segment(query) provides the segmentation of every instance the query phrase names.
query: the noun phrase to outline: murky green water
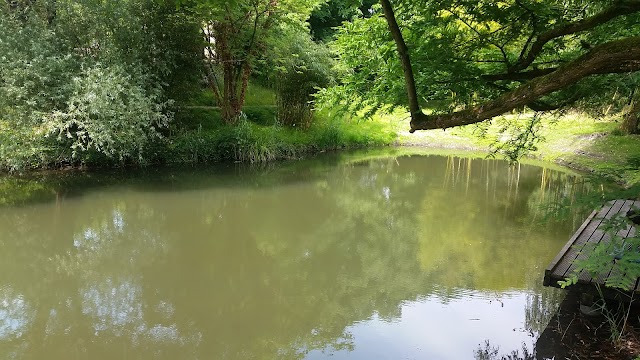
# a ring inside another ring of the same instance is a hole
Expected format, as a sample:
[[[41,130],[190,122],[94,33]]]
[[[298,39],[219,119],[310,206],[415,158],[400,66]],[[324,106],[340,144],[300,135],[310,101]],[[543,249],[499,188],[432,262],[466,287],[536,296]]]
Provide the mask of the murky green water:
[[[432,156],[399,157],[343,164],[328,156],[316,160],[277,164],[263,169],[229,166],[206,170],[164,170],[142,174],[81,175],[71,188],[61,184],[52,189],[33,183],[22,189],[50,200],[0,207],[0,359],[469,359],[488,342],[505,354],[524,345],[530,349],[557,305],[562,292],[541,287],[543,269],[567,240],[579,216],[560,223],[542,223],[541,205],[585,191],[574,176],[533,166],[510,168],[502,161]],[[5,192],[5,200],[16,196]]]

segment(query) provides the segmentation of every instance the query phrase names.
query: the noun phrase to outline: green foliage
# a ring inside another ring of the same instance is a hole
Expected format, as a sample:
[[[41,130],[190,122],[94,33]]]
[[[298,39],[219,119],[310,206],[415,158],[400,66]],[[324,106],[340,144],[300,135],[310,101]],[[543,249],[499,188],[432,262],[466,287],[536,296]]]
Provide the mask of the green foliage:
[[[233,149],[234,139],[231,132],[226,128],[222,128],[214,131],[190,131],[173,137],[169,141],[161,156],[163,162],[180,164],[191,163],[207,163],[224,161],[233,159]]]
[[[84,70],[72,83],[72,92],[67,102],[66,109],[46,115],[44,125],[50,135],[54,135],[59,142],[64,143],[68,141],[74,158],[89,150],[94,150],[122,162],[129,159],[143,160],[142,156],[144,148],[148,142],[161,137],[159,128],[167,127],[170,117],[165,114],[166,103],[161,103],[159,90],[151,93],[146,91],[127,74],[123,68],[116,65],[104,69],[99,63],[96,67]]]
[[[320,113],[320,119],[305,131],[293,128],[285,127],[277,123],[267,126],[258,125],[243,116],[237,126],[229,125],[206,129],[202,128],[185,132],[171,137],[166,148],[159,150],[158,161],[168,163],[203,163],[225,161],[244,161],[254,163],[259,163],[273,160],[297,158],[312,153],[328,150],[382,146],[393,144],[396,137],[395,130],[387,123],[380,121],[370,121],[362,123],[341,121],[337,119],[330,120]]]
[[[170,126],[172,134],[201,129],[210,130],[224,125],[219,108],[209,107],[181,107],[176,109],[174,120]]]
[[[369,11],[373,5],[377,3],[377,0],[329,0],[314,10],[311,15],[308,21],[310,26],[311,33],[315,40],[328,41],[334,36],[337,27],[341,25],[344,21],[349,21],[356,17],[367,17],[371,15]]]
[[[319,89],[327,87],[334,83],[333,62],[329,50],[325,45],[314,43],[308,34],[290,31],[283,31],[284,43],[279,45],[280,59],[274,75],[277,100],[278,119],[283,125],[301,127],[306,129],[310,126],[313,119],[312,99],[314,95]]]
[[[248,121],[261,125],[266,126],[272,125],[276,124],[277,120],[277,112],[275,106],[245,106],[244,113]]]
[[[250,107],[261,106],[274,106],[276,102],[276,95],[273,90],[269,87],[264,86],[256,82],[250,82],[247,89],[246,97],[245,101],[245,105]]]
[[[55,9],[49,1],[20,3],[16,11],[1,4],[0,63],[0,119],[3,123],[0,136],[4,140],[0,147],[0,168],[16,170],[27,167],[39,167],[70,163],[104,161],[105,156],[112,158],[112,162],[141,161],[145,146],[160,135],[159,128],[166,127],[171,118],[169,97],[187,96],[197,85],[201,53],[199,49],[200,29],[194,19],[176,9],[172,1],[126,0],[107,2],[97,0],[65,1],[55,1]]]
[[[537,150],[537,143],[543,139],[541,135],[542,127],[542,118],[541,114],[537,113],[524,122],[509,117],[505,117],[498,119],[500,128],[498,132],[503,139],[493,142],[490,147],[490,156],[497,154],[502,154],[507,159],[512,162],[516,162],[524,156]]]
[[[44,164],[56,162],[63,156],[64,150],[60,149],[51,141],[45,138],[43,130],[39,128],[30,128],[26,126],[18,126],[9,122],[0,120],[0,170],[5,169],[11,171],[16,171],[41,167]]]
[[[131,75],[137,78],[138,82],[153,89],[161,87],[174,97],[179,98],[190,94],[193,89],[198,89],[197,83],[200,79],[201,53],[200,23],[192,15],[176,7],[173,0],[119,0],[106,2],[99,0],[81,0],[79,1],[57,1],[57,16],[55,29],[58,37],[63,38],[75,50],[75,54],[80,57],[85,65],[100,62],[105,68],[114,65],[124,66]]]
[[[367,19],[356,19],[343,25],[338,34],[336,40],[332,45],[334,51],[338,54],[339,62],[337,69],[341,80],[341,85],[320,92],[323,106],[328,108],[337,106],[346,108],[352,114],[365,110],[365,116],[369,116],[388,104],[401,104],[406,96],[401,69],[395,51],[395,45],[388,41],[388,29],[385,20],[378,15]]]
[[[525,83],[531,77],[513,78],[501,75],[513,73],[511,67],[522,58],[539,35],[561,24],[577,22],[594,15],[611,4],[607,1],[586,2],[582,0],[562,1],[551,0],[539,1],[411,1],[399,0],[393,2],[400,28],[408,46],[421,105],[440,113],[449,112],[494,98]],[[342,85],[324,93],[324,99],[331,104],[345,106],[353,113],[369,109],[375,111],[386,106],[405,106],[407,102],[402,70],[396,49],[379,7],[374,7],[375,14],[370,18],[353,20],[340,27],[334,45],[342,71]],[[550,70],[586,52],[587,47],[638,34],[638,13],[614,19],[615,20],[579,33],[558,37],[547,42],[533,62],[526,67],[526,71]],[[638,74],[611,74],[586,79],[577,84],[543,98],[542,102],[550,107],[571,105],[596,109],[620,109],[633,87],[637,87]]]
[[[47,132],[42,123],[42,114],[64,105],[71,90],[69,84],[79,65],[79,61],[71,54],[65,53],[66,44],[45,22],[35,17],[20,18],[12,16],[3,9],[0,13],[0,51],[0,113],[0,168],[13,171],[40,166],[45,163],[57,161],[59,155],[63,154],[52,141],[45,138]]]
[[[268,80],[260,78],[256,79],[252,78],[248,84],[245,96],[245,107],[266,106],[275,106],[275,94],[270,85],[266,86],[261,84],[261,81],[268,82]],[[198,106],[207,107],[218,106],[216,99],[210,89],[203,88],[191,95],[184,105],[189,106]]]
[[[67,46],[54,30],[47,27],[46,23],[36,18],[29,18],[23,23],[3,11],[0,15],[0,26],[3,30],[0,34],[0,89],[0,119],[9,121],[16,126],[36,126],[41,123],[40,114],[62,106],[70,93],[69,83],[77,71],[79,60],[71,53],[67,52]]]

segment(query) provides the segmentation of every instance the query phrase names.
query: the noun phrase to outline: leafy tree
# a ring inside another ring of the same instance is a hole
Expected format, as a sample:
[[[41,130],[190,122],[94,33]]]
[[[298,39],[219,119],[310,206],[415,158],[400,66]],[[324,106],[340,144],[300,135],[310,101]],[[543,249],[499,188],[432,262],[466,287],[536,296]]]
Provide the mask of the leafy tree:
[[[505,2],[453,0],[429,1],[395,1],[381,0],[382,5],[371,19],[357,20],[341,29],[335,46],[347,71],[343,88],[334,89],[334,99],[349,94],[360,99],[354,109],[377,108],[387,105],[408,105],[412,117],[411,130],[442,128],[480,122],[514,109],[526,106],[535,110],[547,110],[576,105],[596,106],[611,100],[616,91],[628,94],[638,80],[636,72],[640,67],[640,43],[638,21],[640,1],[558,1],[552,0],[540,1],[514,0]],[[436,113],[427,115],[422,110],[425,105],[436,109]]]
[[[291,0],[285,1],[263,0],[236,0],[232,1],[198,0],[188,1],[180,1],[204,23],[202,34],[204,38],[205,68],[206,80],[213,93],[217,103],[221,107],[222,117],[226,123],[236,123],[243,107],[250,77],[271,43],[274,30],[282,24],[289,22],[304,22],[313,8],[318,4],[321,0]]]
[[[196,8],[206,23],[203,33],[206,42],[205,51],[206,56],[205,69],[208,83],[222,112],[222,116],[225,122],[230,123],[236,122],[244,104],[246,91],[250,75],[255,65],[256,58],[264,45],[264,40],[272,26],[277,3],[272,1],[243,1],[227,3],[221,2],[201,1]]]

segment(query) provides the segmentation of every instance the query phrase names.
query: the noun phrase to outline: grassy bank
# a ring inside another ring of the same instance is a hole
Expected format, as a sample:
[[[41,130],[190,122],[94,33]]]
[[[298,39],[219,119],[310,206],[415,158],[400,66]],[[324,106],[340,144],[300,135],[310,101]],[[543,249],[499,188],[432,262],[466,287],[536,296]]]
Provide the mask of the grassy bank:
[[[404,148],[413,147],[464,150],[475,150],[486,154],[495,151],[495,157],[504,156],[499,152],[520,155],[519,150],[506,145],[518,134],[514,129],[521,129],[534,117],[531,113],[507,115],[482,124],[443,130],[419,131],[409,135],[409,119],[406,113],[398,112],[387,115],[377,115],[370,119],[336,117],[327,111],[316,112],[314,122],[306,129],[284,126],[277,121],[274,91],[252,83],[248,90],[244,114],[239,124],[232,126],[224,124],[210,92],[203,91],[174,109],[174,117],[168,129],[162,128],[163,138],[149,143],[140,158],[132,157],[123,162],[90,150],[75,155],[64,141],[57,143],[53,137],[43,137],[42,129],[37,127],[22,134],[0,119],[0,169],[32,169],[86,166],[93,167],[116,167],[125,165],[182,164],[210,163],[227,161],[260,162],[301,157],[320,152],[341,149],[372,148],[396,144]],[[617,130],[619,125],[615,117],[597,119],[581,114],[574,114],[543,118],[536,132],[538,138],[526,156],[547,162],[552,162],[631,186],[640,184],[640,136],[624,136]]]
[[[552,162],[608,179],[627,186],[640,186],[640,135],[622,135],[618,129],[620,120],[615,117],[597,119],[583,114],[572,113],[557,117],[544,118],[537,134],[540,139],[526,156],[548,162]],[[534,114],[520,114],[510,115],[495,119],[490,124],[474,125],[445,130],[418,131],[412,134],[408,133],[409,126],[407,118],[401,120],[398,144],[405,146],[420,146],[484,151],[489,152],[506,143],[514,135],[508,130],[504,132],[500,130],[507,124],[517,127],[523,126]]]
[[[344,121],[337,119],[331,119],[318,113],[316,122],[307,129],[299,129],[286,127],[272,121],[271,125],[249,120],[249,113],[246,119],[241,120],[237,126],[227,126],[201,127],[182,132],[168,138],[162,146],[152,150],[151,158],[155,158],[157,162],[173,164],[218,162],[223,161],[263,162],[281,159],[298,158],[309,154],[332,150],[374,147],[390,145],[396,141],[397,135],[392,122],[372,122]]]
[[[159,148],[153,149],[149,157],[155,162],[173,164],[196,163],[208,163],[226,161],[236,161],[253,163],[296,158],[316,153],[333,150],[377,147],[391,145],[397,141],[397,121],[391,117],[379,118],[375,121],[367,121],[339,118],[326,111],[316,112],[312,123],[309,128],[304,129],[282,125],[278,120],[275,95],[273,91],[257,84],[249,84],[243,115],[237,125],[226,125],[222,120],[219,109],[215,106],[215,100],[210,91],[204,91],[177,110],[170,134]]]

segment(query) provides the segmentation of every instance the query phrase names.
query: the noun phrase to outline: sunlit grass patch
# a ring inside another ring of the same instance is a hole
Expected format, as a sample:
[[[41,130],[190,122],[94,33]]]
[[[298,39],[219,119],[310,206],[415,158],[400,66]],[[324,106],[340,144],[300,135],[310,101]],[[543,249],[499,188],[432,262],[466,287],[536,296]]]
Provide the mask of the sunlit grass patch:
[[[550,162],[556,162],[628,185],[640,184],[640,136],[632,135],[621,135],[619,129],[619,117],[612,116],[601,118],[596,118],[580,112],[569,112],[560,116],[546,115],[541,118],[540,125],[535,131],[539,141],[534,143],[535,150],[527,154],[527,156]],[[409,120],[406,114],[396,114],[401,123],[400,144],[442,148],[455,148],[488,151],[492,148],[496,148],[510,140],[513,133],[504,124],[509,124],[515,128],[522,126],[533,118],[534,112],[505,115],[484,123],[443,130],[418,131],[412,134],[408,134]]]

